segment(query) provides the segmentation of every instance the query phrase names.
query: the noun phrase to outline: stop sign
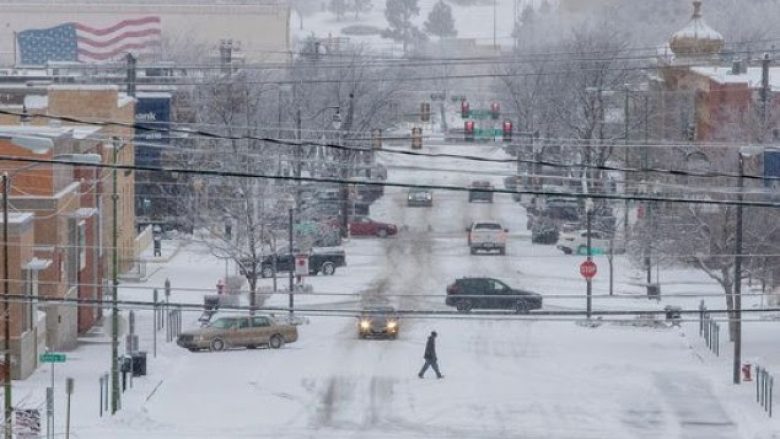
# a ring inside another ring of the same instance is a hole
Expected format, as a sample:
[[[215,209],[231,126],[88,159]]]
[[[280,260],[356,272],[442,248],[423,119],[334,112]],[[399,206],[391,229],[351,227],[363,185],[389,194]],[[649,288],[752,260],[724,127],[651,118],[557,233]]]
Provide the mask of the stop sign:
[[[309,258],[307,254],[299,254],[295,256],[295,275],[300,276],[305,276],[309,275]]]
[[[592,279],[597,273],[597,266],[593,261],[587,260],[580,265],[580,272],[583,277],[587,280]]]

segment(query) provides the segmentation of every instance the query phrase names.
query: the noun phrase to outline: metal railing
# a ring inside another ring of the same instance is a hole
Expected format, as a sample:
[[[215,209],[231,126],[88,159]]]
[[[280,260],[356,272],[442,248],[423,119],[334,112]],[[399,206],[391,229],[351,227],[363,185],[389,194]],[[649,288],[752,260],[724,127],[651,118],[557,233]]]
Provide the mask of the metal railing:
[[[756,364],[756,400],[762,407],[764,411],[768,413],[769,417],[772,417],[773,394],[773,377],[767,370]]]
[[[700,336],[704,337],[705,343],[709,350],[719,357],[720,335],[720,325],[710,317],[702,300],[700,304],[699,309],[700,322],[699,329]]]
[[[176,340],[178,336],[181,332],[182,322],[182,313],[180,308],[176,308],[171,310],[167,312],[167,332],[166,330],[167,339],[166,337],[167,342],[171,342]]]

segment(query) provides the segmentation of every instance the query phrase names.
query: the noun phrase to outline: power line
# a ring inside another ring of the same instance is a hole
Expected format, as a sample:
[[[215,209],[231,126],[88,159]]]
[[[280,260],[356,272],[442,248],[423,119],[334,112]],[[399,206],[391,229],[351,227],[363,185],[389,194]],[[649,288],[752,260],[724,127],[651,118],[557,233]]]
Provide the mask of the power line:
[[[70,166],[79,166],[130,171],[144,171],[160,173],[175,173],[191,175],[205,175],[219,177],[259,178],[269,180],[343,184],[359,184],[367,186],[375,186],[409,188],[422,188],[466,192],[473,191],[472,187],[431,184],[416,184],[397,182],[386,182],[319,177],[301,177],[263,174],[246,172],[147,166],[115,164],[76,163],[64,160],[41,159],[0,155],[0,160],[15,161],[29,163],[37,163],[60,164]],[[556,192],[548,190],[480,188],[481,192],[559,197],[579,199],[620,200],[624,201],[629,200],[655,202],[678,203],[724,206],[742,205],[743,206],[776,208],[780,207],[780,203],[755,201],[744,201],[705,199],[692,199],[676,197],[665,197],[635,194],[631,196],[595,193]]]
[[[9,302],[20,303],[55,304],[75,306],[104,306],[112,304],[110,300],[80,298],[33,296],[22,294],[9,294],[7,298]],[[182,302],[158,302],[138,300],[125,300],[117,302],[124,308],[145,309],[150,310],[163,307],[180,309],[184,311],[203,311],[204,305]],[[331,315],[355,315],[363,310],[333,307],[332,304],[323,304],[325,308],[318,305],[303,305],[294,309],[296,313],[304,314],[313,312]],[[608,310],[594,310],[592,314],[598,316],[638,316],[665,315],[667,310],[641,309],[612,309]],[[464,316],[462,312],[456,310],[446,309],[437,310],[431,309],[399,309],[394,310],[396,314],[407,316]],[[220,305],[220,311],[249,311],[269,312],[290,311],[288,307],[277,307],[263,306],[253,308],[249,306],[235,305]],[[585,316],[587,311],[574,309],[568,310],[546,310],[542,309],[532,311],[532,316]],[[480,316],[502,316],[515,317],[519,315],[512,309],[511,311],[471,311],[469,315]],[[775,307],[760,309],[756,308],[742,309],[743,313],[752,314],[780,312],[780,308]],[[707,313],[715,315],[733,313],[733,310],[718,308],[708,309]],[[702,312],[698,308],[690,309],[682,308],[678,312],[683,315],[697,315]]]
[[[578,166],[583,168],[610,171],[616,171],[643,174],[647,172],[684,176],[711,178],[719,178],[723,177],[752,179],[763,181],[780,180],[780,177],[768,176],[759,176],[746,174],[741,176],[737,174],[709,172],[696,172],[667,169],[656,169],[622,168],[613,166],[601,165],[579,164],[575,165],[541,160],[529,160],[517,158],[499,159],[470,155],[462,155],[446,153],[425,153],[416,151],[392,149],[383,149],[379,151],[395,154],[422,157],[438,157],[481,162],[538,164],[544,166],[565,168],[570,170],[572,166]],[[164,129],[149,127],[144,124],[109,121],[91,122],[78,118],[63,116],[54,116],[37,113],[29,116],[80,124],[107,126],[115,126],[140,130],[163,132],[175,132],[185,134],[193,133],[207,139],[230,140],[252,140],[288,146],[316,146],[352,152],[367,152],[371,150],[330,143],[302,142],[283,141],[275,138],[246,135],[225,135],[199,130],[189,130],[172,128]],[[22,116],[22,113],[13,112],[8,110],[0,109],[0,114],[16,116]],[[608,147],[612,145],[588,145],[592,147]]]

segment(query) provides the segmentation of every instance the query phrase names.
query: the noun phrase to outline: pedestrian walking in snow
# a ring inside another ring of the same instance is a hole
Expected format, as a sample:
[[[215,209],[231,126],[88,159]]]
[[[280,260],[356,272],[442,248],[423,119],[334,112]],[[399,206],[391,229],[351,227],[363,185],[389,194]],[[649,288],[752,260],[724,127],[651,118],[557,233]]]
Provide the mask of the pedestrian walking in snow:
[[[418,375],[419,378],[423,378],[425,373],[430,366],[433,369],[439,379],[444,378],[438,367],[436,351],[435,346],[435,340],[437,336],[437,331],[432,331],[427,341],[424,356],[425,363],[424,364]]]

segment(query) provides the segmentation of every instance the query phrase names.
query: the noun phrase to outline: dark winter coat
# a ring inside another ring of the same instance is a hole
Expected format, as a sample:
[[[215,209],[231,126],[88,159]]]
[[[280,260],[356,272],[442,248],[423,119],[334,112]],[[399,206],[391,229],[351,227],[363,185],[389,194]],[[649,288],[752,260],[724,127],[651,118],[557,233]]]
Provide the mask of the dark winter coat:
[[[437,359],[435,347],[435,336],[429,336],[427,341],[424,355],[424,359],[431,361],[436,361]]]

